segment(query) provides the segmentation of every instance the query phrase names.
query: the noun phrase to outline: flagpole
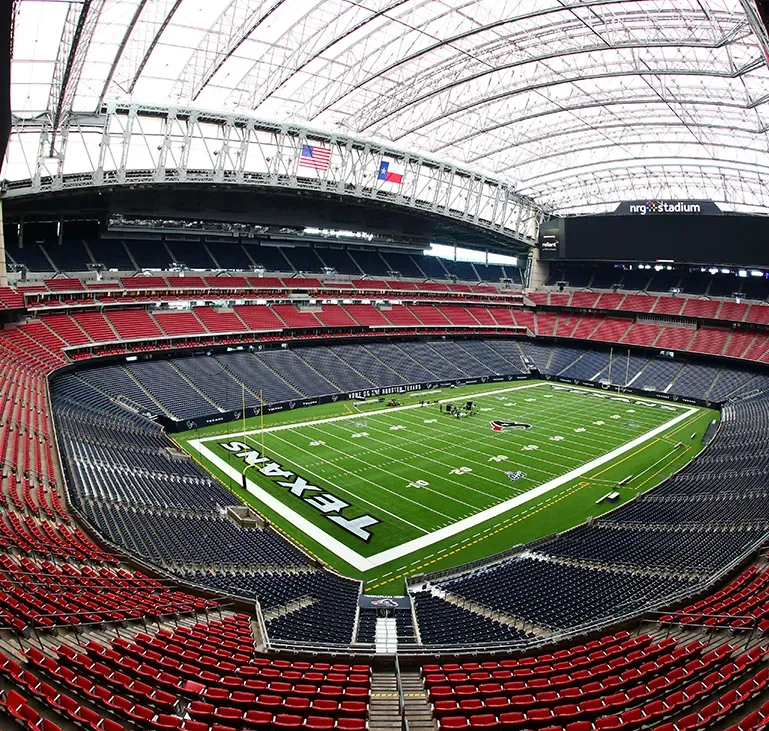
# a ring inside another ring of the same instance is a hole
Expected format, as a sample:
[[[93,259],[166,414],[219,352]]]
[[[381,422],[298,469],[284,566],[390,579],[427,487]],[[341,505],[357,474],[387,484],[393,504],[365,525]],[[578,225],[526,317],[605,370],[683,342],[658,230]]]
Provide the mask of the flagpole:
[[[613,345],[610,349],[610,357],[608,369],[608,381],[611,386],[611,372],[613,356]]]
[[[629,369],[630,353],[630,349],[627,350],[626,369],[626,374],[625,385],[627,388],[629,381]]]

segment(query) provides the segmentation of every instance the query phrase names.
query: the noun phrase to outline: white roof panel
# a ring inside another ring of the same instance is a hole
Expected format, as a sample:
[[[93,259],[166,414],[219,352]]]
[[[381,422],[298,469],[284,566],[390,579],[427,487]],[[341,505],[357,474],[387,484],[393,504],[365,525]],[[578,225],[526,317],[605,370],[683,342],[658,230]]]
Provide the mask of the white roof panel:
[[[373,0],[363,3],[329,0],[92,0],[90,4],[21,0],[17,5],[12,76],[12,108],[18,120],[45,114],[54,121],[72,113],[94,115],[105,101],[130,101],[252,113],[262,118],[308,122],[314,128],[348,132],[460,163],[515,183],[518,190],[558,213],[608,210],[623,198],[679,196],[686,192],[715,199],[728,210],[754,210],[765,196],[750,192],[769,168],[767,35],[756,21],[754,0]],[[12,178],[14,153],[11,149],[3,174]]]

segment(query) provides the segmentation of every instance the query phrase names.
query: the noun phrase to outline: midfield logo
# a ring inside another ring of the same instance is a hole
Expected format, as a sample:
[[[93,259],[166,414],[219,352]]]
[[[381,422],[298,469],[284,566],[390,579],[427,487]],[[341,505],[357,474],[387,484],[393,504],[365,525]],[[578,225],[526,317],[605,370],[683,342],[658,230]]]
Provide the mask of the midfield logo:
[[[526,477],[527,473],[520,471],[510,471],[505,473],[509,478],[510,480],[515,481]]]
[[[532,428],[532,425],[527,423],[512,421],[493,420],[489,422],[493,431],[502,431],[515,429],[516,430],[524,430]]]

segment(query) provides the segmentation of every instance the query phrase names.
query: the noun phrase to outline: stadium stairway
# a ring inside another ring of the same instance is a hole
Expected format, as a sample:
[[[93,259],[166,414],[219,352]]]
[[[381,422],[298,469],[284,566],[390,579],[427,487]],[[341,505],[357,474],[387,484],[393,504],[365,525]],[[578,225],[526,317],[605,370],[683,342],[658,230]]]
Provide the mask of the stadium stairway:
[[[289,660],[262,654],[249,617],[224,610],[220,614],[159,624],[152,629],[139,627],[94,632],[87,628],[75,635],[71,630],[58,636],[42,636],[38,647],[29,647],[21,653],[9,646],[0,658],[0,682],[5,692],[0,699],[0,707],[21,720],[24,728],[69,731],[72,721],[92,731],[109,731],[183,728],[187,731],[239,728],[261,729],[292,728],[365,731],[371,680],[369,665]],[[40,715],[56,726],[40,725]]]
[[[168,416],[173,416],[162,404],[142,383],[134,374],[132,371],[126,368],[122,368],[122,371],[135,383],[136,387],[142,391],[158,408],[160,412]]]
[[[303,596],[263,612],[264,622],[269,622],[275,619],[280,618],[310,606],[317,603],[318,600],[308,596]]]
[[[404,697],[404,710],[409,723],[409,729],[416,731],[431,731],[435,728],[426,693],[417,670],[404,670],[401,674],[401,681]]]
[[[764,549],[756,560],[728,583],[696,602],[667,615],[647,615],[632,632],[624,631],[538,656],[484,658],[465,656],[469,659],[422,666],[422,676],[439,729],[483,729],[503,731],[546,727],[551,731],[627,731],[653,728],[659,731],[759,731],[769,724],[769,557]]]
[[[191,379],[171,361],[169,361],[170,365],[174,370],[176,374],[204,399],[210,403],[212,407],[219,411],[225,411],[225,408],[223,407],[208,395],[198,388],[194,381]]]
[[[397,638],[397,628],[396,621],[394,617],[385,618],[380,616],[376,621],[375,632],[375,645],[377,654],[394,654],[397,650],[398,645]]]
[[[376,668],[372,673],[369,725],[369,731],[389,731],[403,728],[399,704],[398,684],[395,670],[391,668]],[[418,669],[408,668],[400,668],[400,675],[404,706],[403,711],[410,731],[435,731],[436,726],[426,692]]]
[[[442,589],[433,588],[433,594],[440,597],[443,601],[461,608],[466,611],[490,618],[498,622],[534,635],[548,636],[553,633],[553,628],[542,627],[512,615],[492,609],[483,605],[453,594]]]
[[[667,577],[671,575],[680,578],[702,580],[706,579],[709,574],[692,571],[676,571],[666,568],[654,568],[637,565],[618,564],[595,560],[578,559],[561,556],[544,555],[534,552],[530,555],[553,564],[586,568],[611,573],[631,573],[637,576]],[[601,524],[607,527],[618,528],[627,527],[623,524],[614,524],[610,521],[605,521]],[[542,630],[543,634],[547,634],[548,630]]]
[[[397,679],[393,668],[378,668],[372,673],[371,690],[370,713],[369,725],[370,731],[389,731],[402,728]],[[431,731],[434,727],[429,707],[425,703]],[[422,695],[426,696],[424,689],[421,689]]]

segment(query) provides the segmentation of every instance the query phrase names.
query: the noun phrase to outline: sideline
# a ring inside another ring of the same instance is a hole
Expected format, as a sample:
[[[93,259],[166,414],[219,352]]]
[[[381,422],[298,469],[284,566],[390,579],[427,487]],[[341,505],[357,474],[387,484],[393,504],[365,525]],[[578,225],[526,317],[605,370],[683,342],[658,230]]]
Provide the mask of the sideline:
[[[297,429],[307,426],[316,426],[322,424],[376,416],[378,414],[387,414],[414,409],[424,408],[420,403],[387,408],[364,414],[358,413],[348,414],[304,422],[295,422],[246,431],[228,433],[224,436],[231,438],[244,437],[257,434],[274,432],[289,429]],[[437,400],[436,403],[446,403],[471,400],[477,398],[506,393],[523,389],[539,387],[543,385],[542,381],[528,382],[522,385],[489,391],[484,391],[477,394],[466,394],[462,396]],[[190,444],[201,443],[218,439],[224,435],[221,434],[189,441]],[[402,396],[408,394],[388,394],[388,396]]]
[[[687,408],[675,403],[674,407],[687,409],[667,422],[615,449],[556,478],[468,517],[432,532],[368,557],[363,556],[336,538],[328,534],[320,527],[295,511],[291,507],[248,479],[246,485],[248,492],[289,522],[295,527],[327,548],[339,558],[363,573],[463,532],[543,495],[632,450],[671,428],[699,411],[696,407]],[[240,484],[242,473],[205,446],[204,442],[223,439],[221,435],[191,441],[187,443],[225,474]],[[485,396],[553,384],[558,382],[538,382],[482,393]],[[313,422],[313,425],[360,418],[358,414],[330,418]],[[264,429],[264,433],[302,427],[297,424],[285,424]],[[258,429],[226,436],[231,439],[262,432]],[[387,413],[406,409],[423,408],[419,404],[390,408]],[[440,403],[462,400],[466,400],[467,396],[448,399],[440,399]],[[579,390],[595,391],[584,387]]]

